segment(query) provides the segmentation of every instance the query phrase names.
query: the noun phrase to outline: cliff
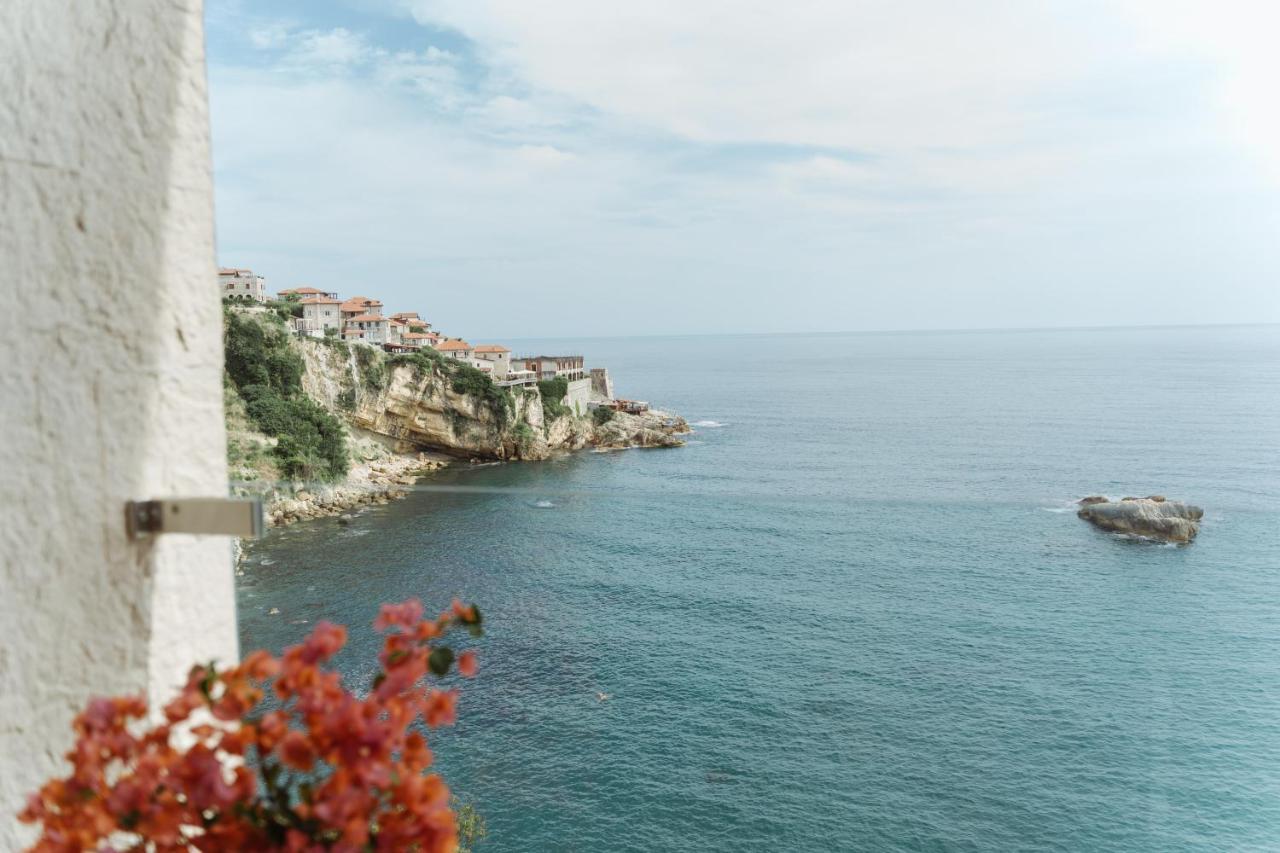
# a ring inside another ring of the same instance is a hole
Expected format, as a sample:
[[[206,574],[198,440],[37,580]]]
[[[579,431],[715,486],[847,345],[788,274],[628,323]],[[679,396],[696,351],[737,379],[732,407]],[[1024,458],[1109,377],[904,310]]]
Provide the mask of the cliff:
[[[549,419],[538,387],[497,388],[486,378],[476,378],[472,369],[435,354],[391,357],[365,346],[346,347],[316,340],[296,341],[305,365],[302,383],[307,396],[344,418],[354,433],[375,436],[393,453],[436,451],[462,458],[492,460],[541,460],[559,452],[578,450],[602,442],[614,447],[619,440],[619,432],[597,427],[593,418],[566,412]],[[657,446],[663,442],[643,430],[632,430],[642,444]],[[684,424],[672,422],[671,435]]]
[[[538,387],[500,388],[475,368],[432,351],[392,356],[367,346],[292,336],[273,310],[231,307],[226,314],[228,456],[233,478],[247,491],[266,492],[273,523],[339,513],[356,506],[395,497],[419,475],[448,464],[450,458],[476,460],[538,460],[592,446],[607,448],[679,446],[689,428],[683,419],[658,411],[635,415],[570,408],[560,400],[545,399]]]

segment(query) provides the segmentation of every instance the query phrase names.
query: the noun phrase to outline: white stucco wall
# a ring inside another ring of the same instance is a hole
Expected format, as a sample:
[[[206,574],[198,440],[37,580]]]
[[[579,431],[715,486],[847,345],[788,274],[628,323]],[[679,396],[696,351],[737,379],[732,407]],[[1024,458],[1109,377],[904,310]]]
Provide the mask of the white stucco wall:
[[[71,743],[70,720],[91,695],[148,692],[156,701],[179,683],[192,661],[236,656],[233,580],[228,539],[168,536],[136,544],[126,538],[122,510],[127,499],[227,493],[221,398],[220,308],[213,248],[212,200],[201,8],[198,0],[8,0],[0,5],[0,259],[3,305],[22,305],[23,335],[13,335],[17,314],[2,314],[0,341],[0,627],[0,849],[14,849],[31,836],[12,819],[27,793],[64,767],[62,755]]]

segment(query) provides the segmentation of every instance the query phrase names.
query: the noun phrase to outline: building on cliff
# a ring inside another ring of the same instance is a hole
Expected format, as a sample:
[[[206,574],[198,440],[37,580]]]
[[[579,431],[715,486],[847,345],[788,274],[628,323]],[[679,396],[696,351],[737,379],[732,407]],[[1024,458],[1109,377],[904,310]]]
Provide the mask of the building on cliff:
[[[337,292],[324,291],[316,288],[304,286],[302,287],[283,290],[277,293],[278,298],[283,299],[295,298],[304,301],[310,298],[317,297],[322,297],[334,300],[338,300],[338,296]]]
[[[438,343],[435,348],[445,356],[468,362],[472,359],[474,352],[472,345],[465,341],[460,339],[450,339]]]
[[[355,296],[343,302],[340,307],[340,312],[344,322],[351,318],[363,315],[381,315],[383,307],[382,301],[362,296]]]
[[[348,318],[345,322],[344,331],[357,330],[364,333],[360,339],[367,343],[377,346],[389,343],[389,319],[378,314],[363,314]]]
[[[532,371],[539,380],[559,378],[564,378],[571,381],[584,378],[585,374],[584,365],[584,357],[580,355],[568,355],[566,356],[547,356],[519,357],[512,360],[513,364],[517,365],[522,369]]]
[[[342,325],[339,310],[340,303],[338,299],[327,296],[312,296],[301,300],[304,315],[295,321],[295,327],[303,336],[323,337],[329,329],[340,330]]]
[[[498,379],[506,378],[511,368],[510,350],[503,346],[495,344],[482,344],[475,347],[474,358],[490,363],[493,376]]]
[[[254,274],[251,270],[238,268],[218,268],[218,277],[220,290],[223,297],[231,297],[250,298],[258,302],[266,302],[266,281],[263,276]]]
[[[402,340],[405,345],[412,346],[418,348],[424,347],[435,348],[440,340],[440,336],[436,333],[428,331],[429,332],[407,332],[402,335]]]
[[[397,312],[391,315],[393,319],[397,319],[405,322],[411,327],[419,327],[424,331],[430,331],[433,325],[423,320],[417,312],[408,311],[406,312]]]

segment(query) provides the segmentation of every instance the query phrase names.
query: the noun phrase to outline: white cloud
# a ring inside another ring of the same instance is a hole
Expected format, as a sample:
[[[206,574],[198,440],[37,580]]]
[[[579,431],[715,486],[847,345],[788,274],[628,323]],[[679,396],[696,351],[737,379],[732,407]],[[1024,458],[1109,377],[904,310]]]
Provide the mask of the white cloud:
[[[574,155],[549,145],[521,145],[516,150],[516,155],[519,160],[529,165],[541,167],[556,167],[564,164],[574,159]]]
[[[697,141],[716,143],[767,143],[847,149],[878,154],[952,151],[1039,145],[1065,135],[1075,141],[1116,131],[1102,126],[1123,114],[1142,114],[1162,108],[1133,79],[1170,66],[1215,63],[1202,72],[1238,125],[1237,136],[1270,142],[1280,137],[1280,107],[1270,91],[1280,72],[1270,41],[1279,7],[1245,1],[1136,0],[1047,4],[979,0],[963,3],[904,0],[805,0],[784,4],[759,0],[659,0],[623,6],[591,0],[561,0],[532,4],[519,0],[404,0],[418,20],[455,27],[475,39],[488,59],[537,89],[570,97],[606,114]],[[1116,102],[1113,115],[1092,115],[1091,97]],[[1168,133],[1163,127],[1134,125],[1123,132]]]
[[[344,28],[336,28],[326,32],[311,30],[295,34],[288,39],[291,45],[285,61],[289,64],[297,66],[346,66],[355,65],[369,60],[374,53],[366,38],[361,34],[351,32]]]
[[[249,30],[248,35],[251,44],[256,48],[265,50],[278,47],[285,43],[291,32],[291,28],[283,22],[271,22],[253,27]]]
[[[1250,107],[1254,65],[1226,36],[1200,40],[1194,22],[1142,0],[1061,4],[813,2],[769,6],[756,2],[654,0],[625,8],[576,0],[527,4],[506,0],[414,0],[418,17],[472,38],[457,49],[388,50],[353,23],[347,30],[260,27],[261,51],[246,65],[227,67],[210,51],[220,244],[225,264],[261,266],[276,281],[346,286],[362,280],[399,308],[426,310],[461,334],[613,332],[844,328],[1280,319],[1280,304],[1266,286],[1280,270],[1273,242],[1280,206],[1232,145],[1257,130],[1236,132],[1234,122],[1268,115]],[[594,308],[578,299],[584,286],[611,294]],[[1207,280],[1215,282],[1212,305],[1199,298]]]

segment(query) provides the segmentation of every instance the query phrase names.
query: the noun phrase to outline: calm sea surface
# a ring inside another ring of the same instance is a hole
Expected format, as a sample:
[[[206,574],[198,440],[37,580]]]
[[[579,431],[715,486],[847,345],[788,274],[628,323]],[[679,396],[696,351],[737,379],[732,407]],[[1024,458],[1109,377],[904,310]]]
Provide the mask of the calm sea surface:
[[[252,549],[238,584],[244,648],[292,644],[322,617],[356,626],[342,666],[365,684],[375,639],[368,627],[379,603],[416,595],[435,606],[460,593],[487,613],[480,679],[465,684],[459,725],[434,736],[439,765],[452,786],[487,818],[490,834],[479,851],[720,850],[1280,850],[1280,327],[1100,331],[647,338],[520,342],[521,352],[575,350],[612,369],[618,393],[672,408],[700,425],[685,449],[581,454],[549,462],[450,471],[427,483],[471,490],[421,493],[363,514],[350,528],[319,521],[275,532]],[[1206,507],[1200,539],[1187,549],[1145,544],[1098,533],[1073,516],[1072,499],[1094,492],[1183,497]]]

